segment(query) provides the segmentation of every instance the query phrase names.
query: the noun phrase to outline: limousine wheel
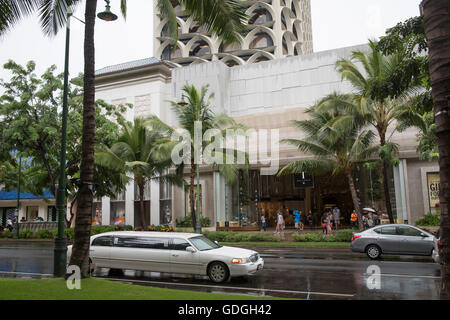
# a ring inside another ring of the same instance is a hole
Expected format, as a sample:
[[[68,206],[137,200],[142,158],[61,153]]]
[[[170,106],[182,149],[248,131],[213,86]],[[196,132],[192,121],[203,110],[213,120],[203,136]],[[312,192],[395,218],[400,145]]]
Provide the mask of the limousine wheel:
[[[223,282],[227,280],[229,276],[229,271],[226,265],[220,262],[214,262],[209,266],[208,271],[208,275],[211,281],[218,283],[219,283]]]

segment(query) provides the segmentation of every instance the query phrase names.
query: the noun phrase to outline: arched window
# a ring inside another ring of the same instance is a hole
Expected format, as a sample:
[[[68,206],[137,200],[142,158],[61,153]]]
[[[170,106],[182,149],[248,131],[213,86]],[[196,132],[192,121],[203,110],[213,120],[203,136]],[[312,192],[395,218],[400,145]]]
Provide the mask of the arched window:
[[[249,24],[252,25],[261,25],[273,20],[272,17],[272,16],[267,10],[267,9],[261,7],[256,9],[252,12],[251,17],[249,20]]]
[[[263,32],[260,32],[256,34],[254,38],[250,44],[249,48],[252,49],[258,49],[265,48],[273,46],[273,41],[271,37],[267,33]]]
[[[164,37],[170,37],[169,30],[169,28],[168,23],[166,23],[163,28],[161,32],[161,36]],[[178,28],[178,34],[182,34],[182,30],[180,26],[178,25],[177,24]]]
[[[283,51],[283,55],[288,55],[289,52],[287,43],[286,38],[287,37],[283,37],[282,44]]]
[[[228,67],[232,67],[240,65],[239,64],[236,60],[232,59],[230,59],[226,61],[225,63]]]
[[[189,29],[189,33],[202,33],[207,32],[207,29],[198,22],[194,21],[191,25]]]
[[[286,20],[284,14],[284,12],[281,16],[281,23],[282,29],[283,31],[287,30],[287,25]]]
[[[224,44],[222,42],[222,44],[219,51],[222,52],[231,52],[239,50],[241,50],[241,44],[238,42],[234,43],[232,43]]]
[[[296,17],[297,15],[296,9],[294,3],[294,2],[292,2],[291,7],[291,11],[293,12]]]
[[[203,40],[197,40],[192,46],[190,51],[189,56],[202,57],[207,54],[211,54],[211,50],[207,42]]]
[[[182,57],[182,53],[180,48],[178,46],[174,51],[173,49],[173,45],[167,45],[163,51],[162,56],[162,60],[171,60]]]
[[[254,63],[265,62],[263,61],[268,61],[271,60],[267,57],[263,55],[259,56],[254,62]]]

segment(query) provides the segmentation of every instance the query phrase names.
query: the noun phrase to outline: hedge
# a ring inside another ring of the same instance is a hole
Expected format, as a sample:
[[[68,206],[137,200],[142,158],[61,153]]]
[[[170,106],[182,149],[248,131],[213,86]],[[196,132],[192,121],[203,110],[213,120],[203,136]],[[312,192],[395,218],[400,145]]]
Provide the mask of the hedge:
[[[226,231],[204,231],[203,234],[209,239],[213,241],[224,242],[277,242],[281,241],[280,237],[277,237],[271,234],[257,233],[246,233]]]
[[[429,213],[425,215],[423,216],[425,217],[420,218],[416,223],[417,226],[440,226],[440,216],[437,214]]]
[[[295,242],[351,242],[355,230],[351,229],[343,229],[337,231],[334,235],[328,236],[322,233],[315,233],[297,234],[293,234],[292,237]]]

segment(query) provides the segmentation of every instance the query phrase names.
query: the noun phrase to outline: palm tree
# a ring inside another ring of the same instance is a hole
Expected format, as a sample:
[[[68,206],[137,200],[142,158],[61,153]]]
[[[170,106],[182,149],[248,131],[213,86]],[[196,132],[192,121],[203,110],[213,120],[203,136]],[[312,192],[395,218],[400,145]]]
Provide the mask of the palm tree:
[[[166,174],[166,171],[172,166],[171,153],[176,142],[172,141],[162,132],[150,127],[144,119],[135,119],[133,125],[125,124],[123,130],[116,143],[113,144],[111,148],[105,146],[95,154],[95,162],[99,165],[125,174],[131,173],[139,189],[140,205],[140,224],[144,229],[150,221],[146,221],[145,217],[144,198],[144,189],[146,184],[153,179],[165,180],[174,183],[179,184],[181,180],[180,176]]]
[[[388,133],[404,109],[404,99],[417,89],[412,81],[411,86],[397,89],[403,85],[395,83],[395,75],[397,66],[401,63],[402,57],[399,52],[389,56],[385,56],[377,50],[375,42],[369,41],[370,51],[367,53],[360,51],[356,51],[352,53],[351,60],[345,59],[338,60],[336,63],[336,68],[343,78],[351,83],[356,91],[353,94],[356,104],[351,104],[343,107],[354,106],[358,106],[358,109],[354,109],[356,122],[369,124],[377,131],[380,145],[380,150],[379,154],[382,161],[382,169],[384,192],[387,213],[392,224],[394,221],[390,196],[390,192],[388,171],[391,164],[392,151],[395,151],[395,145],[389,141]],[[360,71],[358,67],[360,63],[363,67],[363,71]]]
[[[319,102],[318,104],[308,109],[306,113],[310,116],[310,120],[296,121],[291,122],[307,136],[303,139],[284,139],[279,142],[296,146],[300,152],[313,154],[315,159],[309,160],[299,160],[290,163],[280,170],[279,175],[296,174],[304,172],[311,172],[317,174],[330,172],[334,175],[343,172],[347,179],[353,201],[353,205],[358,215],[358,225],[360,230],[363,229],[360,200],[356,190],[353,175],[353,171],[356,164],[369,158],[378,149],[372,145],[375,135],[371,130],[360,130],[359,126],[353,121],[353,116],[343,113],[341,108],[336,105],[329,104],[324,108],[324,104]]]
[[[84,104],[82,142],[82,160],[80,170],[80,185],[78,213],[76,220],[73,249],[70,264],[79,266],[83,276],[88,276],[88,263],[89,243],[91,227],[91,212],[93,196],[91,191],[93,183],[94,163],[95,117],[95,55],[94,34],[97,0],[88,0],[85,5],[84,80]],[[168,18],[169,27],[172,37],[177,38],[176,21],[174,6],[184,5],[187,11],[211,32],[227,42],[237,41],[239,33],[243,32],[245,28],[243,22],[246,18],[243,8],[238,0],[224,0],[220,1],[212,0],[155,0],[162,16]],[[16,24],[21,18],[37,9],[40,13],[42,28],[47,35],[54,35],[67,21],[67,12],[69,7],[73,7],[80,4],[82,0],[30,0],[18,1],[0,0],[0,36]],[[121,0],[122,15],[126,16],[127,0]]]
[[[432,91],[437,128],[436,129],[438,147],[440,156],[439,160],[441,185],[440,199],[441,209],[441,237],[440,256],[442,260],[441,273],[441,298],[450,299],[450,218],[449,214],[450,192],[450,185],[449,181],[450,177],[450,118],[449,114],[450,110],[450,80],[448,76],[449,72],[450,58],[450,22],[447,15],[450,11],[450,2],[446,0],[423,0],[422,5],[425,24],[425,31],[428,43],[430,62],[430,71],[432,86]]]
[[[198,91],[195,86],[184,85],[183,90],[183,94],[180,102],[170,101],[172,109],[176,115],[180,127],[186,131],[192,138],[188,147],[190,150],[189,164],[190,168],[190,210],[192,218],[192,224],[195,230],[197,222],[195,200],[194,194],[196,173],[198,181],[199,169],[199,164],[195,161],[198,156],[199,162],[206,160],[200,153],[208,144],[208,141],[203,141],[204,133],[211,129],[219,130],[221,136],[224,137],[230,132],[240,129],[245,130],[245,127],[236,123],[232,118],[224,114],[215,115],[211,109],[211,102],[214,97],[212,92],[208,97],[208,86],[204,86]],[[237,158],[242,155],[240,151],[232,149],[222,148],[222,150],[215,150],[213,157],[217,157],[224,161],[217,162],[207,161],[216,168],[225,179],[228,184],[234,184],[238,176],[238,171],[240,167],[245,170],[248,168],[247,157],[244,153],[245,163],[240,166],[237,162]],[[169,132],[174,132],[174,129],[161,122],[157,117],[153,117],[150,123],[156,127],[164,128]],[[195,140],[196,122],[201,128],[201,133],[202,145],[197,146]],[[226,158],[231,156],[234,163],[226,163]],[[197,203],[198,217],[200,210],[200,205]],[[199,201],[199,190],[197,190],[197,202]]]

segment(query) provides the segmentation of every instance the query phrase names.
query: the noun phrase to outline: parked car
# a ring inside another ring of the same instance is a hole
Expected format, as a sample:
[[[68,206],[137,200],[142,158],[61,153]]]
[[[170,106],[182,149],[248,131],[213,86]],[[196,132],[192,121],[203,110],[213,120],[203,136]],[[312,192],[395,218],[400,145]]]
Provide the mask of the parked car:
[[[390,224],[388,225],[380,225],[375,227],[353,235],[351,246],[352,252],[366,253],[369,258],[373,259],[377,259],[383,254],[408,255],[413,255],[432,256],[434,249],[434,243],[435,237],[431,234],[421,229],[410,225],[396,224]]]
[[[225,281],[231,277],[252,275],[264,268],[264,261],[256,251],[246,249],[222,246],[200,234],[186,233],[120,231],[99,234],[91,237],[90,260],[96,268],[101,267],[117,269],[124,269],[159,272],[203,275],[207,275],[211,281],[219,283]],[[72,252],[72,246],[68,246],[68,262]]]
[[[440,263],[439,251],[440,241],[440,230],[439,230],[434,240],[434,248],[432,256],[433,260],[437,263]]]

